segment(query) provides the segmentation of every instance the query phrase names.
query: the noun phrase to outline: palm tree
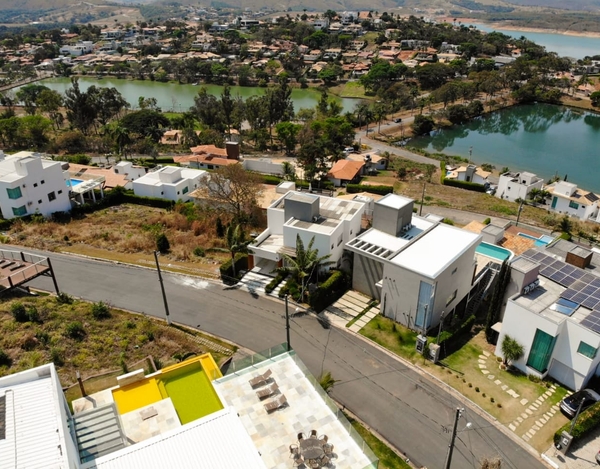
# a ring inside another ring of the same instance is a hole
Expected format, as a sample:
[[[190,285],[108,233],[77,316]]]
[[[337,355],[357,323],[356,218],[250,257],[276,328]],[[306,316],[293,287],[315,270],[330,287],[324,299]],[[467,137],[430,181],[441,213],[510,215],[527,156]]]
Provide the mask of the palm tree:
[[[131,143],[131,139],[129,134],[129,130],[123,126],[117,123],[110,131],[111,136],[117,145],[119,154],[123,156],[124,148]]]
[[[232,269],[233,277],[237,276],[236,275],[235,267],[235,257],[237,253],[248,253],[248,246],[252,240],[245,240],[245,234],[242,228],[239,224],[236,225],[230,224],[227,228],[225,235],[226,242],[229,250],[231,254],[232,264]]]
[[[501,347],[502,354],[504,357],[504,364],[508,365],[522,357],[524,353],[524,347],[520,344],[514,339],[507,335],[504,336]]]
[[[561,232],[569,234],[571,233],[573,226],[571,221],[567,215],[565,215],[560,221],[559,225],[558,227]]]
[[[284,266],[278,269],[281,273],[287,274],[291,274],[295,280],[301,283],[301,297],[304,298],[305,285],[306,279],[310,279],[314,272],[318,272],[319,267],[326,266],[334,263],[328,260],[331,254],[329,254],[319,257],[318,249],[312,249],[315,239],[314,235],[306,248],[298,233],[296,241],[296,253],[295,258],[283,253]]]

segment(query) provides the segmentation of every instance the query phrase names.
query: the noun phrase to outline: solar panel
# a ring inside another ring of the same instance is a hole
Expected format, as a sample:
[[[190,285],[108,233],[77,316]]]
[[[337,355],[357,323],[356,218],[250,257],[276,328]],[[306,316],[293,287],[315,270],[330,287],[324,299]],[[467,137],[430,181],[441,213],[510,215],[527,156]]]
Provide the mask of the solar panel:
[[[566,265],[561,269],[564,273],[569,274],[575,271],[576,269],[576,268],[570,265]]]
[[[597,287],[595,287],[592,285],[587,285],[580,291],[583,293],[587,295],[591,295],[593,293],[597,291]]]
[[[591,321],[586,317],[580,322],[580,326],[581,325],[585,327],[590,328],[590,326],[594,323]]]
[[[590,297],[587,298],[587,299],[582,302],[582,306],[587,307],[585,308],[593,309],[600,301],[600,300]]]
[[[575,281],[570,287],[572,289],[579,291],[584,290],[582,289],[586,287],[586,284],[580,280]]]
[[[600,311],[599,311],[596,309],[594,309],[587,317],[591,319],[592,320],[600,321]]]
[[[578,293],[578,292],[572,289],[566,289],[561,295],[562,298],[571,299],[574,295]]]
[[[561,282],[566,276],[565,274],[559,271],[558,271],[550,277],[550,279],[558,283],[562,283]]]
[[[563,286],[568,287],[569,287],[574,283],[576,282],[576,279],[568,275],[562,281]]]
[[[582,270],[576,269],[570,275],[575,278],[580,279],[584,274],[584,272]]]
[[[596,323],[589,328],[594,332],[599,333],[600,333],[600,324]]]
[[[596,277],[590,283],[590,285],[592,285],[598,288],[600,288],[600,278]]]
[[[588,296],[581,293],[577,293],[577,294],[570,298],[570,300],[579,304],[581,304],[584,300],[588,298]]]
[[[585,273],[581,279],[584,283],[588,284],[593,282],[597,277],[591,274],[587,273]]]
[[[545,257],[548,257],[543,253],[538,251],[532,250],[528,250],[525,254],[535,260],[540,260]]]
[[[560,261],[556,260],[550,264],[549,267],[555,268],[556,270],[560,270],[564,267],[564,263]]]
[[[549,277],[557,272],[557,270],[549,267],[547,267],[540,270],[540,274],[546,277],[551,278]]]

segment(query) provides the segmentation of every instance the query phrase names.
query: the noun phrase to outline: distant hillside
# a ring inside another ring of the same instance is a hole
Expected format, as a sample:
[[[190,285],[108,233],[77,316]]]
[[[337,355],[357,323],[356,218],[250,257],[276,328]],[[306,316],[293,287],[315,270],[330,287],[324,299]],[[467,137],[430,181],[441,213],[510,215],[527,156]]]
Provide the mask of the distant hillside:
[[[103,0],[87,0],[83,2],[80,0],[20,0],[16,1],[0,0],[0,11],[4,11],[11,10],[16,12],[21,11],[45,11],[64,8],[82,4],[83,3],[101,5],[107,3]]]
[[[504,0],[508,3],[521,6],[536,6],[559,9],[583,11],[595,11],[600,10],[600,0],[567,0],[569,1],[561,0]]]

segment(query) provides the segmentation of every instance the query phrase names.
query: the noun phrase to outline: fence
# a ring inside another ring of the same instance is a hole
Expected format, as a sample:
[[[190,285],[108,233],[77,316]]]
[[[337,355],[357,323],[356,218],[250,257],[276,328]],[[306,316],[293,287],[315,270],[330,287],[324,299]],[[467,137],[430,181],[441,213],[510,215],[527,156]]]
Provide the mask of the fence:
[[[18,251],[0,250],[0,258],[16,262],[18,263],[14,266],[19,270],[0,279],[0,285],[6,288],[11,288],[16,285],[23,283],[41,274],[50,270],[48,259],[45,257]],[[23,267],[21,262],[29,264]]]
[[[370,463],[362,469],[376,469],[378,465],[378,459],[360,435],[355,429],[338,406],[323,389],[318,381],[310,372],[294,351],[287,351],[287,344],[283,343],[253,355],[239,360],[233,361],[222,379],[227,379],[227,377],[233,375],[237,376],[253,372],[256,366],[268,361],[275,362],[290,357],[295,363],[309,381],[328,408],[335,416],[344,429],[365,455]]]

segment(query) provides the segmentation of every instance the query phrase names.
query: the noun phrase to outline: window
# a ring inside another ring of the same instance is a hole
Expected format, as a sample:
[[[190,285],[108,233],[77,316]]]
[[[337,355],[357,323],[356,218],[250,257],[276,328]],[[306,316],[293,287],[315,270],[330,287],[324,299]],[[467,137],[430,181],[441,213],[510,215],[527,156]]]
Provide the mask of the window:
[[[578,209],[579,209],[579,204],[575,203],[577,202],[571,201],[569,203],[569,208]]]
[[[21,188],[19,187],[15,187],[17,188],[6,188],[9,199],[17,199],[23,196],[22,195]]]
[[[38,187],[38,183],[34,183],[33,185],[34,189],[36,187]]]
[[[42,204],[42,199],[39,199],[38,202],[38,204]]]
[[[456,298],[457,294],[457,290],[455,290],[449,297],[446,302],[446,306],[447,306]]]
[[[421,281],[420,283],[417,307],[415,322],[415,326],[422,329],[427,319],[427,326],[430,322],[431,315],[427,313],[429,307],[432,301],[433,285],[426,283]]]
[[[42,185],[45,184],[45,180],[41,180],[41,183]]]
[[[188,187],[184,187],[182,191],[182,194],[184,194],[188,193],[189,189]]]
[[[556,337],[554,337],[541,330],[537,329],[535,335],[531,348],[527,362],[527,366],[532,368],[541,373],[545,373],[547,371],[549,362],[551,357],[556,340]]]
[[[339,240],[338,238],[337,246],[338,246],[342,243],[343,239],[343,238],[340,234]]]
[[[62,192],[64,191],[60,190],[58,192],[59,195],[63,193]]]
[[[457,267],[455,267],[452,272],[451,275],[454,275],[457,271]]]
[[[48,194],[48,199],[49,201],[53,201],[56,200],[56,195],[54,191],[49,193]]]
[[[592,346],[582,341],[579,344],[577,352],[578,353],[588,358],[593,359],[595,358],[597,352],[597,348],[595,348]]]
[[[23,206],[15,208],[16,207],[12,207],[12,211],[15,216],[22,216],[27,214],[27,210],[25,205],[23,205]]]

